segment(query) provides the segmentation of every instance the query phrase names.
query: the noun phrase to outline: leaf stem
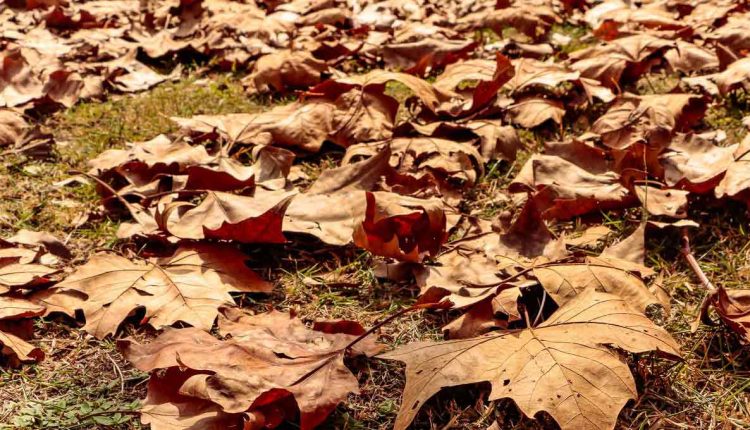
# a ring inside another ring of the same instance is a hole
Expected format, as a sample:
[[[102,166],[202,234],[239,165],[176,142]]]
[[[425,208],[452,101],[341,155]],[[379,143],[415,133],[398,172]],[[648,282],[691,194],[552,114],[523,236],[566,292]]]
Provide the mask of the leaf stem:
[[[682,228],[682,238],[681,236],[682,245],[681,252],[695,274],[710,294],[717,293],[717,289],[710,281],[700,266],[691,249],[688,233],[686,228]]]
[[[683,228],[681,232],[681,241],[682,243],[681,252],[691,268],[708,292],[700,304],[699,319],[708,325],[713,325],[714,323],[708,315],[708,309],[712,299],[719,291],[711,282],[701,268],[691,249],[687,228]],[[694,332],[697,328],[697,319],[693,327]]]
[[[382,320],[371,327],[363,333],[349,343],[343,350],[348,350],[378,329],[382,327],[392,321],[404,315],[409,312],[423,308],[418,305],[414,305],[407,308],[404,308]]]
[[[91,413],[83,416],[78,417],[78,420],[82,422],[93,417],[100,416],[119,414],[126,415],[138,415],[142,412],[138,410],[110,410],[106,411],[103,411]]]

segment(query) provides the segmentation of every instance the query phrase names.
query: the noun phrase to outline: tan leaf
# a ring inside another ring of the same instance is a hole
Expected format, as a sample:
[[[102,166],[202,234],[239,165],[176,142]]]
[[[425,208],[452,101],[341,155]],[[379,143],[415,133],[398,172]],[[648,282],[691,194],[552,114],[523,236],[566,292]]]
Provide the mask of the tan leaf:
[[[653,215],[663,215],[678,218],[683,218],[688,215],[686,214],[688,201],[687,198],[689,191],[670,189],[660,189],[655,187],[636,185],[634,189],[636,195],[649,213]]]
[[[661,303],[650,291],[639,277],[604,260],[595,258],[588,258],[585,262],[581,263],[550,264],[534,268],[534,274],[540,283],[558,305],[563,305],[590,288],[603,292],[619,296],[637,310],[644,312],[648,305]]]
[[[613,429],[622,406],[637,395],[635,382],[625,361],[619,354],[605,345],[611,345],[629,352],[638,353],[657,350],[675,357],[679,355],[679,347],[669,334],[639,312],[634,310],[620,297],[588,290],[558,310],[550,319],[534,328],[489,334],[476,338],[442,342],[417,342],[402,347],[380,357],[406,362],[407,383],[395,429],[406,429],[425,401],[445,387],[488,381],[493,385],[488,399],[512,398],[525,415],[531,417],[542,411],[548,412],[563,429]]]
[[[152,374],[147,385],[147,395],[143,402],[141,410],[141,422],[150,426],[152,430],[195,430],[199,429],[214,430],[244,430],[242,426],[242,415],[223,412],[220,406],[210,401],[180,393],[180,389],[190,377],[196,374],[196,372],[182,371],[176,368],[170,368],[162,374]]]
[[[712,303],[714,308],[722,321],[739,335],[744,343],[750,343],[750,293],[745,289],[727,289],[720,287],[717,292],[712,298]]]
[[[309,330],[298,320],[289,315],[276,312],[251,316],[234,309],[225,309],[220,325],[224,333],[231,333],[231,340],[218,340],[207,333],[193,328],[168,330],[151,343],[140,345],[128,340],[121,341],[119,345],[125,356],[138,368],[145,371],[180,368],[201,372],[185,380],[179,391],[184,396],[207,400],[220,406],[225,413],[241,413],[255,408],[257,403],[266,404],[280,400],[287,393],[292,393],[301,413],[301,428],[310,430],[322,422],[331,411],[352,392],[358,392],[358,381],[344,365],[345,347],[357,336],[337,332],[334,325],[325,325],[332,333]],[[353,349],[352,353],[370,355],[378,352],[381,348],[372,341]],[[183,412],[172,408],[171,414]]]
[[[282,243],[286,241],[282,233],[282,225],[284,213],[295,193],[284,191],[264,191],[256,189],[253,197],[243,196],[220,192],[208,192],[204,199],[199,205],[187,210],[176,219],[167,219],[165,226],[168,232],[179,238],[186,239],[201,239],[208,238],[230,240],[246,243]]]
[[[296,196],[285,213],[283,227],[284,232],[303,233],[313,235],[325,243],[333,245],[344,245],[350,243],[356,226],[364,220],[367,203],[365,191],[371,191],[379,180],[390,171],[390,149],[386,148],[373,157],[333,169],[323,171],[307,191]]]
[[[561,124],[565,111],[561,102],[541,97],[528,97],[522,99],[508,107],[507,110],[511,117],[512,122],[526,128],[532,128],[540,125],[549,120],[557,124]]]
[[[571,238],[565,237],[565,244],[578,247],[594,247],[607,236],[613,232],[608,227],[601,225],[596,225],[588,228],[575,237]]]
[[[42,350],[30,344],[23,339],[27,337],[26,334],[32,326],[22,327],[26,323],[30,323],[29,318],[43,315],[45,310],[44,307],[23,299],[5,296],[0,296],[0,352],[2,356],[8,356],[10,364],[14,365],[20,362],[26,362],[41,361],[44,357]]]
[[[725,196],[735,196],[746,190],[750,189],[750,137],[746,136],[740,144],[736,148],[733,154],[734,160],[727,168],[724,176],[716,188],[714,193],[718,199]]]
[[[0,147],[13,146],[20,141],[24,133],[28,126],[22,115],[14,111],[5,109],[0,109]]]
[[[447,237],[446,228],[446,219],[442,202],[435,199],[418,199],[385,192],[367,192],[365,217],[363,221],[355,227],[353,238],[356,245],[378,255],[392,258],[402,261],[420,262],[428,256],[435,256]]]
[[[487,298],[471,307],[468,311],[442,328],[447,339],[459,339],[477,336],[496,329],[507,329],[509,322],[521,320],[521,316],[518,310],[518,300],[521,294],[520,288],[516,287],[501,289],[497,295]]]
[[[513,182],[520,185],[531,180],[530,186],[539,191],[534,197],[540,210],[545,218],[565,219],[592,211],[626,206],[630,204],[630,194],[627,188],[620,184],[620,176],[613,171],[605,171],[599,172],[596,165],[577,165],[559,156],[545,155],[533,155],[519,174],[520,178]],[[587,170],[588,166],[594,167],[592,171]]]
[[[274,91],[279,92],[286,92],[294,88],[306,88],[318,84],[321,80],[321,74],[328,71],[328,67],[325,63],[313,57],[310,52],[283,50],[260,57],[254,65],[250,74],[242,80],[249,94],[262,94]]]
[[[58,293],[46,299],[45,303],[61,305],[69,315],[82,308],[86,321],[85,330],[99,338],[103,338],[115,332],[122,321],[135,310],[142,307],[146,309],[146,317],[151,327],[160,328],[181,321],[203,330],[210,330],[218,312],[220,306],[234,302],[230,292],[270,292],[273,287],[244,265],[245,255],[236,249],[227,245],[196,244],[181,246],[172,256],[144,261],[132,261],[116,255],[103,253],[97,254],[57,286]],[[67,292],[78,292],[86,295],[85,300],[71,300]]]
[[[660,157],[665,173],[665,181],[670,187],[686,189],[696,193],[704,193],[713,190],[721,180],[724,173],[734,162],[733,152],[737,149],[737,145],[722,147],[714,145],[710,140],[711,135],[693,133],[686,135],[681,135],[674,139],[667,149]]]

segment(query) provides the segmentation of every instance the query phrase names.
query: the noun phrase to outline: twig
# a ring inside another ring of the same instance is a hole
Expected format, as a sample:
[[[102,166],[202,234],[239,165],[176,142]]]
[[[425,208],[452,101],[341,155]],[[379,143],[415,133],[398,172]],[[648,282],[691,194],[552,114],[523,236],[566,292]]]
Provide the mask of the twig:
[[[298,384],[302,382],[330,363],[330,361],[339,355],[348,351],[355,345],[378,329],[392,321],[407,313],[415,310],[427,308],[428,306],[418,304],[407,308],[404,308],[377,323],[353,340],[344,347],[336,351],[332,352],[330,356],[319,365],[305,374],[295,381],[292,385]]]
[[[348,350],[378,329],[399,317],[409,312],[423,308],[418,305],[415,305],[407,308],[404,308],[381,321],[377,323],[353,340],[343,349]]]
[[[708,290],[709,294],[713,294],[717,292],[717,288],[713,286],[713,285],[701,268],[691,250],[688,233],[686,228],[682,228],[682,247],[681,252],[693,271],[699,279],[704,287]]]
[[[681,252],[691,268],[702,284],[707,291],[707,293],[701,303],[699,317],[701,321],[708,325],[713,325],[714,323],[708,316],[708,310],[712,298],[718,293],[718,289],[713,285],[701,268],[691,249],[687,228],[683,228],[681,237],[682,245]],[[697,320],[693,328],[693,330],[697,329]]]
[[[96,412],[85,415],[78,418],[81,422],[93,417],[98,416],[112,415],[116,414],[131,415],[139,415],[141,412],[137,410],[111,410],[105,411]]]
[[[106,356],[112,364],[116,374],[118,375],[121,383],[121,393],[124,393],[125,389],[125,382],[123,374],[119,366],[113,358],[107,353],[105,353]]]
[[[536,326],[538,323],[543,313],[543,310],[546,302],[547,294],[546,290],[543,289],[543,295],[539,309],[537,314],[532,324],[532,326]]]

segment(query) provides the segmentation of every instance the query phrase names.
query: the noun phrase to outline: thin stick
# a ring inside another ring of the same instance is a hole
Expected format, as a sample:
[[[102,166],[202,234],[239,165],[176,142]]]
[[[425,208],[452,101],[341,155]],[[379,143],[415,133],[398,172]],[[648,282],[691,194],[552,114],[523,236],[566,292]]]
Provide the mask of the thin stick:
[[[687,228],[682,228],[682,245],[681,252],[693,271],[700,280],[705,289],[706,287],[707,293],[701,303],[699,317],[701,321],[708,325],[713,325],[714,323],[708,315],[708,310],[712,298],[717,294],[718,290],[711,282],[701,268],[691,249]],[[696,323],[693,327],[694,332],[697,327],[697,320]]]
[[[407,313],[415,310],[420,308],[417,306],[413,306],[406,308],[404,308],[372,326],[372,327],[350,342],[343,350],[349,350],[355,345],[378,329],[399,317]]]
[[[131,204],[120,195],[117,191],[104,181],[97,177],[91,174],[81,171],[75,170],[71,170],[66,173],[73,175],[79,175],[84,176],[96,182],[103,187],[112,194],[114,198],[118,199],[124,206],[129,209],[131,208]]]
[[[401,316],[409,312],[423,308],[418,305],[415,305],[410,307],[402,309],[379,322],[353,340],[344,347],[339,350],[332,352],[328,358],[319,365],[305,374],[292,384],[293,386],[302,382],[330,363],[337,356],[350,350],[355,345],[378,329]]]
[[[693,271],[699,279],[704,287],[708,290],[709,294],[713,294],[717,292],[717,288],[713,285],[701,268],[697,260],[691,250],[689,238],[686,228],[682,228],[682,247],[681,252]]]
[[[543,295],[539,309],[535,319],[534,320],[532,325],[535,326],[537,325],[543,313],[543,310],[546,302],[547,294],[546,290],[543,289]]]
[[[104,411],[92,413],[79,417],[78,420],[81,421],[97,416],[101,416],[118,414],[127,415],[138,415],[142,412],[138,410],[110,410],[108,411]]]

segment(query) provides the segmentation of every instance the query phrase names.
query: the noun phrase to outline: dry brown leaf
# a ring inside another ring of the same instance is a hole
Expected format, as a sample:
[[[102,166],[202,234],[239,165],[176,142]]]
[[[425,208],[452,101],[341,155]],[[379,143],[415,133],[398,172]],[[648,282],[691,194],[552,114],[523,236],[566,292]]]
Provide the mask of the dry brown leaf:
[[[711,299],[711,303],[722,321],[739,335],[744,343],[750,343],[750,293],[744,289],[727,289],[720,287],[715,295]]]
[[[579,247],[593,247],[613,232],[608,227],[601,225],[596,225],[588,228],[582,232],[583,233],[572,238],[566,237],[565,240],[566,245],[569,245]]]
[[[664,168],[665,181],[670,187],[682,189],[697,193],[705,193],[711,191],[720,183],[722,176],[734,161],[734,153],[738,145],[733,145],[726,147],[716,146],[711,142],[712,134],[691,134],[677,136],[660,157],[660,161]]]
[[[0,109],[0,147],[15,146],[16,143],[19,142],[28,126],[22,115],[14,111],[5,109]]]
[[[573,263],[551,264],[534,268],[534,274],[540,283],[556,303],[561,306],[570,301],[590,288],[621,297],[631,306],[641,312],[645,312],[646,308],[652,304],[659,304],[660,302],[649,290],[640,278],[627,270],[619,267],[604,259],[590,257],[581,263]]]
[[[262,94],[274,91],[279,92],[286,92],[295,88],[307,88],[321,82],[321,74],[328,72],[328,66],[323,62],[313,57],[309,52],[301,51],[282,50],[263,56],[254,64],[252,72],[242,80],[249,94]]]
[[[442,202],[436,199],[418,199],[385,192],[367,192],[365,216],[361,223],[356,226],[353,234],[354,244],[377,255],[393,258],[402,261],[419,262],[429,256],[434,257],[447,237],[446,228],[446,219]]]
[[[572,69],[580,72],[582,77],[594,79],[606,87],[613,89],[618,88],[623,75],[630,77],[638,77],[651,69],[652,63],[650,58],[674,46],[674,41],[660,38],[649,34],[642,33],[616,39],[606,43],[588,48],[581,49],[570,54]]]
[[[143,402],[141,410],[141,423],[149,425],[152,430],[195,430],[199,429],[214,430],[243,430],[243,415],[226,413],[222,411],[220,406],[210,401],[180,393],[180,389],[190,377],[198,373],[191,371],[182,371],[177,368],[171,368],[160,374],[152,373],[147,386],[147,395]]]
[[[364,220],[367,203],[365,191],[370,191],[391,169],[389,164],[390,152],[387,148],[369,159],[324,171],[306,192],[295,196],[285,214],[283,228],[285,232],[303,233],[313,235],[325,243],[333,245],[344,245],[351,242],[356,226]]]
[[[673,133],[686,130],[702,118],[706,108],[705,102],[698,96],[687,94],[666,94],[664,95],[630,96],[623,96],[616,101],[611,108],[592,125],[591,130],[596,133],[600,134],[604,144],[611,148],[624,150],[637,143],[643,143],[659,149],[667,145]]]
[[[9,258],[8,254],[2,256],[0,268],[0,294],[20,289],[33,287],[37,285],[49,283],[50,281],[49,276],[60,271],[42,264],[17,262],[25,257],[23,250],[19,250],[15,249],[10,253],[18,256],[17,259]]]
[[[520,287],[501,288],[497,294],[486,298],[471,307],[465,313],[442,328],[447,339],[459,339],[477,336],[493,330],[502,329],[507,329],[510,322],[521,320],[521,316],[518,309],[518,303],[521,293]]]
[[[734,161],[727,167],[725,175],[715,189],[715,195],[719,198],[726,196],[736,196],[750,189],[750,137],[746,136],[736,149],[733,155]]]
[[[225,413],[240,413],[283,400],[291,393],[299,409],[301,429],[312,429],[323,421],[332,410],[352,392],[358,392],[358,381],[344,365],[343,358],[347,353],[371,355],[382,349],[372,341],[361,342],[349,352],[345,348],[357,335],[350,333],[351,325],[326,324],[324,332],[311,330],[288,314],[274,312],[251,316],[234,309],[224,309],[220,322],[222,334],[231,334],[231,340],[218,340],[207,333],[193,328],[168,330],[151,343],[140,345],[127,340],[121,341],[119,345],[125,356],[138,368],[145,371],[160,369],[190,369],[198,373],[184,380],[178,393],[193,399],[208,401],[216,405]],[[166,413],[181,414],[194,411],[183,411],[173,407]],[[363,333],[363,329],[354,323],[357,333]],[[162,402],[168,405],[179,398]],[[195,415],[205,411],[197,410]]]
[[[527,163],[513,183],[519,188],[523,185],[539,191],[533,198],[546,218],[566,219],[592,211],[609,209],[628,206],[632,197],[627,188],[621,185],[619,175],[612,171],[599,172],[595,164],[592,171],[588,171],[589,165],[578,165],[559,156],[545,155],[534,155]]]
[[[186,210],[175,219],[165,214],[162,224],[167,232],[181,239],[214,239],[233,240],[245,243],[284,243],[286,239],[281,232],[284,213],[295,193],[282,190],[278,191],[264,191],[256,188],[253,197],[210,191],[199,205]],[[175,204],[184,208],[182,201]]]
[[[177,173],[180,169],[194,165],[203,165],[211,163],[213,159],[203,146],[193,146],[182,140],[173,140],[164,135],[160,135],[148,141],[132,143],[128,149],[113,149],[105,151],[95,158],[89,161],[90,174],[100,175],[113,171],[124,177],[134,184],[142,185],[151,181],[157,173]]]
[[[389,189],[401,194],[424,197],[439,196],[449,204],[457,204],[461,199],[461,193],[474,185],[484,172],[481,155],[470,142],[462,142],[438,138],[417,137],[413,138],[395,138],[384,144],[362,144],[349,147],[341,163],[345,165],[356,159],[371,157],[384,151],[386,145],[391,152],[390,162],[393,172],[386,180]]]
[[[687,208],[689,191],[670,189],[661,189],[649,186],[635,185],[634,190],[636,195],[648,212],[653,215],[662,215],[677,218],[683,218],[687,216]]]
[[[561,125],[565,111],[562,103],[558,101],[541,97],[526,97],[509,106],[507,110],[510,116],[512,122],[526,128],[533,128],[542,124],[549,120]]]
[[[610,345],[632,353],[639,353],[656,350],[674,357],[679,357],[679,347],[669,334],[617,296],[587,290],[561,308],[548,320],[534,328],[489,334],[476,338],[442,342],[417,342],[402,347],[380,357],[406,362],[407,383],[395,429],[406,429],[424,403],[441,389],[458,385],[488,381],[493,385],[489,400],[511,397],[525,415],[531,417],[542,411],[548,412],[563,429],[614,429],[619,412],[628,401],[637,397],[636,385],[625,360],[615,351],[604,345]]]
[[[391,40],[380,48],[383,59],[387,67],[396,70],[401,70],[421,76],[428,70],[440,68],[466,57],[476,46],[476,42],[470,39],[462,39],[455,33],[446,28],[420,22],[408,22],[403,26],[396,30]]]
[[[115,333],[122,321],[138,308],[145,308],[145,318],[152,327],[161,328],[181,321],[203,330],[210,330],[221,305],[234,303],[230,292],[270,292],[273,286],[244,265],[245,255],[229,245],[207,244],[182,245],[172,256],[142,261],[133,261],[116,255],[103,253],[98,254],[56,286],[57,292],[43,301],[71,315],[78,309],[82,309],[86,320],[85,330],[99,338]],[[74,298],[75,293],[84,293],[85,299]]]
[[[6,296],[0,296],[0,355],[8,361],[13,366],[23,362],[37,362],[43,360],[45,356],[41,349],[30,344],[24,340],[28,338],[33,328],[30,318],[43,315],[45,310],[44,306],[38,305],[24,299]]]

